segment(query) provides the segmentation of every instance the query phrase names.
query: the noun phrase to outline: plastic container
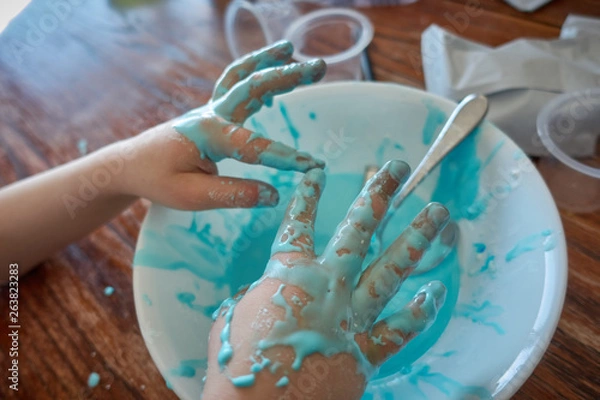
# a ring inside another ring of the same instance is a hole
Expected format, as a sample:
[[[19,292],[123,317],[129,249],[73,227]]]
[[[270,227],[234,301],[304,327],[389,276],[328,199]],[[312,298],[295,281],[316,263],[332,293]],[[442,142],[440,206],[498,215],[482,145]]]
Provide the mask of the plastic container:
[[[284,37],[293,43],[295,49],[293,58],[300,62],[316,58],[322,58],[327,64],[328,69],[323,81],[344,80],[362,80],[361,55],[373,38],[373,27],[367,17],[354,10],[342,8],[329,8],[308,13],[295,20],[286,31]]]
[[[595,211],[600,209],[600,88],[593,88],[577,92],[560,95],[547,104],[540,112],[537,119],[537,129],[540,140],[549,153],[549,157],[542,157],[538,165],[538,169],[544,178],[553,195],[558,206],[566,210],[579,213],[586,213]],[[573,157],[574,152],[579,155]]]
[[[273,43],[283,38],[285,31],[300,14],[292,0],[233,0],[228,7],[225,16],[225,31],[228,47],[234,59],[265,46]]]

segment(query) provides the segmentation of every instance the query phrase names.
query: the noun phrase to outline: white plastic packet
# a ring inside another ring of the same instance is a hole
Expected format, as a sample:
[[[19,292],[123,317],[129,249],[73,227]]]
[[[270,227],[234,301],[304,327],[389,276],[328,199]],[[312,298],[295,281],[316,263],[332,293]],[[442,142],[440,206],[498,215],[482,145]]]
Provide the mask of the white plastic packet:
[[[570,14],[562,25],[560,36],[561,39],[569,39],[576,38],[580,36],[587,36],[591,35],[600,36],[600,19],[574,14]]]
[[[515,8],[521,11],[531,12],[550,2],[552,0],[504,0],[509,4]]]
[[[546,151],[536,136],[536,118],[541,108],[558,94],[600,86],[600,33],[600,20],[586,17],[571,16],[565,25],[565,38],[554,40],[519,39],[495,48],[483,45],[461,38],[435,25],[430,26],[422,35],[422,55],[426,86],[429,91],[458,101],[470,93],[481,93],[488,97],[490,106],[487,118],[496,124],[530,155],[545,155]],[[566,143],[564,147],[571,156],[579,157],[593,154],[597,137],[590,137],[587,142]]]

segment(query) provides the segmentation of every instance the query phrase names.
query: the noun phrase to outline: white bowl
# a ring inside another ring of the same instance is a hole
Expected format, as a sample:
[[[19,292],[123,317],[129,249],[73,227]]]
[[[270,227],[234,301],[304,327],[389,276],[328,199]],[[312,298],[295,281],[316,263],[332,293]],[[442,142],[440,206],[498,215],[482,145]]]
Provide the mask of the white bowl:
[[[549,343],[558,321],[565,295],[567,275],[566,245],[558,212],[544,182],[522,151],[494,125],[486,122],[416,189],[395,215],[386,234],[387,240],[398,234],[423,204],[433,199],[447,205],[461,229],[459,244],[443,265],[427,273],[410,278],[384,312],[399,308],[423,282],[440,278],[449,288],[447,301],[433,327],[410,343],[403,351],[383,365],[378,376],[370,381],[363,399],[478,398],[508,399],[530,375]],[[280,207],[269,209],[184,212],[153,205],[141,229],[134,261],[134,294],[139,323],[152,358],[177,395],[185,399],[197,399],[201,395],[212,307],[261,275],[277,225],[300,173],[280,172],[227,160],[219,165],[222,174],[274,181],[282,195]],[[313,86],[282,96],[247,122],[246,126],[327,159],[328,183],[319,209],[317,247],[322,246],[360,188],[365,164],[382,164],[386,159],[399,158],[416,167],[455,103],[430,94],[394,84],[350,82]]]

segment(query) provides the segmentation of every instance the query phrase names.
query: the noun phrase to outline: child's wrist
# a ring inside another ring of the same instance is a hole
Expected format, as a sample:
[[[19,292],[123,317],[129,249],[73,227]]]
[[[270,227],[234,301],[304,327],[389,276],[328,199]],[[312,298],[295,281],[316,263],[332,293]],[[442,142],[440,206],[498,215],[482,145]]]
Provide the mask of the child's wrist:
[[[135,192],[135,186],[133,186],[131,176],[135,174],[136,166],[136,148],[132,137],[128,139],[121,140],[103,148],[94,154],[91,154],[92,160],[91,168],[88,179],[90,179],[91,183],[107,195],[112,196],[124,195],[131,196],[137,196]]]

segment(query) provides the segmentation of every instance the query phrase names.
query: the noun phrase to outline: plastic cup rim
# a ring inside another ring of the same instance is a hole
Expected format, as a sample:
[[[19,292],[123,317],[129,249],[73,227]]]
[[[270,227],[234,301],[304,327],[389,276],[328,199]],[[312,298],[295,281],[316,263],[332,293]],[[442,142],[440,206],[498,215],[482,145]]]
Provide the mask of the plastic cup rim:
[[[246,10],[256,19],[261,29],[265,41],[265,45],[267,45],[274,42],[271,33],[267,27],[267,23],[263,15],[258,12],[253,4],[246,0],[232,2],[228,8],[226,14],[226,38],[230,50],[235,51],[234,58],[238,58],[243,55],[233,37],[234,36],[233,31],[235,23],[235,19],[241,10]]]
[[[339,53],[329,56],[310,56],[303,53],[295,48],[293,56],[297,61],[302,62],[311,60],[317,58],[321,58],[328,64],[333,64],[349,60],[358,55],[366,48],[373,38],[374,31],[373,26],[367,17],[363,14],[354,10],[343,8],[328,8],[311,12],[302,16],[296,20],[289,26],[284,35],[284,38],[294,44],[293,37],[299,29],[318,19],[329,16],[334,17],[340,16],[352,19],[360,24],[362,28],[361,35],[353,46]]]
[[[543,107],[536,120],[537,133],[546,149],[557,159],[568,167],[591,177],[600,179],[600,169],[591,167],[582,163],[571,157],[561,149],[552,139],[549,132],[549,127],[550,115],[558,107],[579,94],[587,92],[600,94],[600,88],[595,88],[582,91],[567,93],[560,95],[553,99]]]

